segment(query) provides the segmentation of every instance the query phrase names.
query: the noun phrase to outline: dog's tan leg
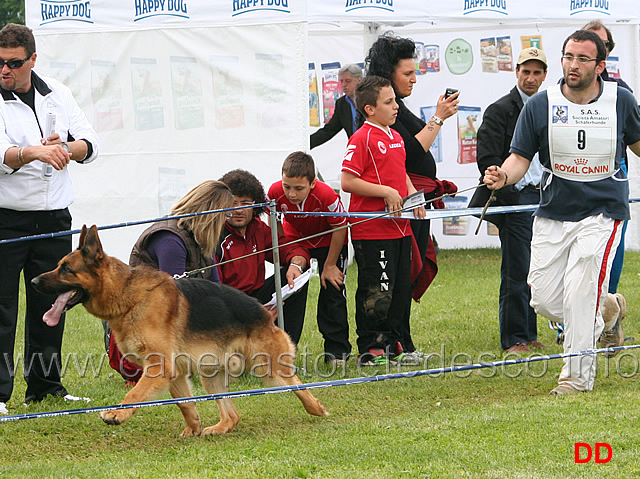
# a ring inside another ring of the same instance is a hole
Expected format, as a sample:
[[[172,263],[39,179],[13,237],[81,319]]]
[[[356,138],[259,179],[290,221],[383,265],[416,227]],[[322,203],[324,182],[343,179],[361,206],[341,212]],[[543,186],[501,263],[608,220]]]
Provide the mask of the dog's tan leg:
[[[292,375],[292,369],[289,367],[285,367],[278,365],[274,365],[272,376],[267,375],[262,378],[266,385],[273,386],[296,385],[303,384],[296,375]],[[321,402],[307,390],[294,391],[294,393],[299,398],[307,412],[312,415],[319,416],[328,416],[329,414]]]
[[[182,437],[200,435],[201,431],[201,425],[199,416],[194,402],[190,402],[188,403],[178,404],[185,421],[185,428],[181,435]],[[192,395],[190,382],[187,376],[183,375],[179,375],[171,384],[170,389],[170,393],[173,398],[178,398],[191,397]]]
[[[282,331],[274,328],[272,331],[273,336],[271,341],[263,341],[263,351],[268,351],[271,358],[270,367],[264,365],[264,355],[260,354],[254,355],[254,358],[250,358],[254,374],[263,379],[264,383],[270,386],[281,386],[303,384],[294,373],[293,362],[295,357],[294,348],[288,336]],[[316,398],[307,390],[295,391],[294,392],[303,404],[304,408],[309,414],[317,416],[328,416],[329,414],[320,401]]]
[[[148,368],[137,383],[127,394],[121,404],[128,404],[142,402],[152,400],[167,392],[170,384],[171,378],[163,374],[161,366],[154,366]],[[112,425],[120,425],[127,421],[137,410],[137,408],[121,409],[113,411],[107,411],[100,413],[101,419],[106,423]]]
[[[204,428],[201,433],[203,436],[210,435],[218,435],[227,433],[234,429],[240,419],[231,399],[220,399],[216,401],[219,407],[220,421],[215,425]],[[225,384],[226,379],[224,374],[221,372],[212,377],[205,377],[201,376],[201,382],[206,391],[210,394],[214,394],[227,392],[228,388]]]

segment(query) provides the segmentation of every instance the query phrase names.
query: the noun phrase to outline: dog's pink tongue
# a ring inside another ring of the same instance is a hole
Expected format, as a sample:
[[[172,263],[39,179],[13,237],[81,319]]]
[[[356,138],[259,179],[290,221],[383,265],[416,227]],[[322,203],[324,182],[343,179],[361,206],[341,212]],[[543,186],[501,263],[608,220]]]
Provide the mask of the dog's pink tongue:
[[[52,306],[51,309],[46,312],[43,317],[43,320],[48,326],[53,327],[57,325],[60,319],[60,317],[66,305],[69,298],[70,298],[74,291],[72,290],[58,296],[55,302]]]

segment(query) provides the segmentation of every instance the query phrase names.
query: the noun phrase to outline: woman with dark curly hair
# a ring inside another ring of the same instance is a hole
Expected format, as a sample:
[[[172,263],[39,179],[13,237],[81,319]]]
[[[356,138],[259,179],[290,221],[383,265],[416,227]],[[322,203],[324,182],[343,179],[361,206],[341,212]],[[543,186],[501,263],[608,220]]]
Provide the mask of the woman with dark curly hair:
[[[446,119],[454,115],[457,111],[459,101],[457,92],[445,99],[443,94],[438,99],[435,115],[426,123],[411,112],[403,102],[403,98],[410,96],[416,82],[415,61],[416,48],[413,40],[395,36],[389,32],[379,37],[371,47],[365,60],[366,74],[380,76],[390,80],[394,89],[399,107],[396,121],[392,128],[401,134],[405,144],[406,156],[406,170],[417,191],[424,190],[426,199],[431,199],[446,192],[456,192],[455,184],[437,179],[435,159],[429,150]],[[424,292],[435,275],[437,270],[434,253],[429,255],[427,251],[430,240],[430,222],[426,220],[412,220],[411,225],[424,267],[420,275],[413,282],[413,296],[417,301]],[[409,323],[409,312],[406,313],[404,347],[407,352],[415,352],[415,347],[411,339]],[[410,359],[420,359],[418,352],[414,358],[409,354]],[[426,258],[430,258],[431,262],[427,262]]]

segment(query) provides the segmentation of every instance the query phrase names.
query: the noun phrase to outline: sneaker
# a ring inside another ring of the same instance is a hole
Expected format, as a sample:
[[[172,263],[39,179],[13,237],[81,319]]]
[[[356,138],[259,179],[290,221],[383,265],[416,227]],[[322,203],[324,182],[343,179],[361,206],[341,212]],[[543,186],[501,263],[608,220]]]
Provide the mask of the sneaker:
[[[417,350],[407,353],[407,354],[418,359],[419,360],[425,360],[430,358],[434,356],[434,354],[432,353],[427,353]]]
[[[556,344],[561,345],[564,343],[565,336],[564,331],[564,325],[563,323],[559,323],[551,320],[548,320],[548,322],[549,328],[556,331]]]
[[[364,361],[360,361],[360,366],[382,366],[393,365],[398,364],[394,361],[391,361],[385,354],[380,356],[375,356],[368,359]]]
[[[575,393],[580,391],[568,383],[567,382],[563,382],[550,391],[550,395],[562,395]]]
[[[400,364],[409,365],[409,363],[406,358],[407,357],[407,353],[401,352],[392,357],[391,361],[396,364]]]
[[[5,403],[4,402],[0,402],[0,415],[8,415],[9,413],[8,409],[7,408]]]
[[[378,349],[372,348],[366,353],[361,354],[358,358],[358,363],[362,366],[381,366],[394,365],[398,363],[394,360],[390,360],[386,352],[382,349]]]
[[[68,394],[64,396],[63,395],[63,399],[66,401],[75,402],[81,401],[90,402],[90,398],[84,397],[78,397]]]
[[[613,326],[608,330],[603,332],[600,337],[600,344],[601,348],[609,348],[621,346],[624,344],[624,335],[621,323],[626,314],[626,300],[621,294],[618,293],[614,294],[609,294],[603,307],[603,316],[607,314],[607,310],[611,311],[611,307],[617,309],[617,319]],[[611,351],[603,353],[605,357],[610,358],[614,357],[619,351]],[[611,305],[611,304],[614,300],[616,302]]]
[[[411,366],[420,364],[420,356],[416,351],[412,352],[402,353],[394,358],[398,362],[403,365],[407,365]]]
[[[434,354],[425,353],[417,350],[412,352],[403,353],[400,355],[393,358],[395,360],[404,365],[410,365],[417,366],[422,364],[429,360]]]

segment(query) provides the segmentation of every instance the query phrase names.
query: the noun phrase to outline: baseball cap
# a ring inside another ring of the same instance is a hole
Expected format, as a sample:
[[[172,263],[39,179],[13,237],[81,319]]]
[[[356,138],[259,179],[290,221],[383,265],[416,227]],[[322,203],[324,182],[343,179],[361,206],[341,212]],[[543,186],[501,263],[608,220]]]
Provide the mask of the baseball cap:
[[[530,47],[523,50],[520,54],[518,58],[517,65],[520,65],[527,61],[532,60],[537,60],[543,63],[547,68],[548,66],[547,59],[545,53],[541,49],[534,47]]]

